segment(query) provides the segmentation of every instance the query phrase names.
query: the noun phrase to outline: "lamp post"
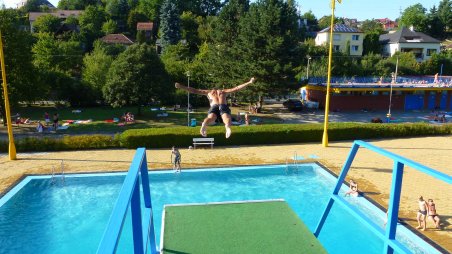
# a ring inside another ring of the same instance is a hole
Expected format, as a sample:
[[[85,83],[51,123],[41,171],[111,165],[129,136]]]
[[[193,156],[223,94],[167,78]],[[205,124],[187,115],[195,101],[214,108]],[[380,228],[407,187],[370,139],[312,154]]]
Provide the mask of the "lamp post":
[[[307,63],[307,67],[306,71],[307,75],[307,79],[309,79],[309,68],[311,57],[310,55],[305,56],[307,57],[308,62]]]
[[[389,106],[389,108],[387,116],[387,121],[389,124],[391,116],[392,96],[393,84],[397,83],[396,82],[397,77],[398,67],[399,58],[397,57],[395,73],[392,73],[392,80],[390,86]]]
[[[188,91],[187,96],[187,126],[190,126],[190,94]],[[187,84],[188,82],[188,88],[190,88],[190,73],[188,70],[186,73],[188,81]]]

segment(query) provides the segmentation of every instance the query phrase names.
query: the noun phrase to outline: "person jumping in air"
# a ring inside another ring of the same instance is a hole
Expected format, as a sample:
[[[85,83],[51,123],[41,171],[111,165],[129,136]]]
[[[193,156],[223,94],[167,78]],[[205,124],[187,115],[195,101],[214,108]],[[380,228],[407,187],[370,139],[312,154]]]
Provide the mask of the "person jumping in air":
[[[215,122],[216,119],[221,117],[224,123],[226,131],[226,138],[229,138],[231,134],[231,111],[227,104],[226,95],[232,93],[236,92],[244,88],[255,81],[254,77],[247,82],[233,88],[227,89],[222,89],[202,90],[184,86],[176,82],[175,85],[176,88],[181,89],[194,94],[206,95],[210,103],[210,108],[207,116],[204,120],[201,127],[200,132],[203,137],[207,137],[207,126],[211,123]]]

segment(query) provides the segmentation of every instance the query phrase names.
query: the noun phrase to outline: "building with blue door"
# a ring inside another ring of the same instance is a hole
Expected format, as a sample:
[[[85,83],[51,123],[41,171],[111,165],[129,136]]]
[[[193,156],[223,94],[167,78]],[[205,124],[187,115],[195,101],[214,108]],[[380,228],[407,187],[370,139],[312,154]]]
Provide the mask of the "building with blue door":
[[[435,81],[433,77],[414,78],[398,77],[396,83],[391,85],[391,78],[387,79],[368,77],[362,77],[358,78],[332,78],[330,89],[331,94],[330,105],[330,110],[334,111],[347,110],[387,110],[391,100],[391,109],[396,110],[435,110],[452,111],[452,77],[443,77],[440,83]],[[309,83],[306,87],[306,100],[311,101],[318,102],[320,108],[324,108],[326,95],[326,78],[310,78]]]

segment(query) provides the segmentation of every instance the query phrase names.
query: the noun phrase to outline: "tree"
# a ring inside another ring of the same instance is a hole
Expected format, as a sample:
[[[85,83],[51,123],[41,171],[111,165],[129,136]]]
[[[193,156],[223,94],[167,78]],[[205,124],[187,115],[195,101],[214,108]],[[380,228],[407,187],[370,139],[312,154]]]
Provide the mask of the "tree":
[[[307,24],[309,28],[308,32],[315,32],[319,30],[319,22],[311,10],[308,10],[310,11],[304,13],[300,18],[303,20],[306,20]]]
[[[239,33],[239,22],[241,18],[245,15],[249,8],[249,0],[231,0],[224,6],[219,14],[218,18],[213,22],[212,27],[213,25],[212,34],[212,38],[215,43],[220,43],[227,46],[231,46],[237,38]]]
[[[240,33],[235,44],[232,46],[233,58],[229,61],[234,61],[234,66],[229,70],[231,77],[219,73],[215,74],[227,79],[222,82],[233,80],[236,83],[242,82],[245,77],[256,76],[260,81],[245,91],[241,92],[248,101],[258,100],[261,107],[263,102],[263,96],[273,96],[295,90],[297,87],[295,80],[295,68],[300,58],[298,44],[299,39],[298,20],[295,7],[282,0],[262,0],[250,5],[249,11],[239,22]]]
[[[180,23],[179,12],[175,3],[170,0],[165,0],[162,6],[160,18],[161,22],[160,28],[161,38],[161,42],[163,49],[168,45],[173,45],[178,43],[181,37],[180,28]]]
[[[177,0],[175,1],[179,9],[180,10],[188,12],[191,12],[197,16],[203,16],[201,17],[212,16],[217,15],[219,11],[220,11],[223,5],[221,0]]]
[[[198,32],[199,25],[197,21],[197,17],[195,16],[190,12],[183,12],[183,13],[180,18],[181,22],[181,38],[184,40],[190,51],[192,56],[194,56],[197,52],[199,44],[200,46],[201,41],[199,37]]]
[[[372,32],[374,33],[366,33],[363,41],[363,55],[366,55],[370,53],[375,54],[380,54],[382,49],[382,47],[379,41],[379,38],[380,34],[378,33]]]
[[[441,22],[444,26],[446,30],[451,29],[452,29],[452,1],[450,0],[442,0],[439,5],[438,8],[438,17]]]
[[[362,22],[360,29],[363,32],[367,34],[375,33],[376,34],[383,34],[384,32],[382,24],[377,21],[372,19],[373,20],[366,20]]]
[[[21,9],[23,11],[27,13],[30,12],[38,12],[46,8],[43,6],[46,6],[46,1],[44,0],[27,0],[25,4]]]
[[[426,32],[431,36],[435,38],[444,38],[446,34],[445,27],[445,26],[442,22],[438,14],[438,12],[435,6],[433,6],[430,10],[427,16],[427,18],[428,28]]]
[[[422,32],[426,32],[427,28],[427,20],[426,9],[422,6],[423,5],[418,3],[409,7],[404,10],[400,19],[400,27],[404,26],[407,27],[413,26],[416,30]]]
[[[88,6],[85,10],[79,17],[80,30],[80,34],[85,44],[85,50],[90,50],[94,41],[95,40],[103,35],[102,26],[105,21],[105,14],[104,10],[100,7],[92,6]]]
[[[139,0],[138,3],[137,8],[136,6],[135,10],[141,13],[143,13],[152,21],[157,22],[159,19],[159,11],[161,6],[163,2],[163,0]]]
[[[164,66],[152,47],[145,44],[136,44],[129,47],[114,60],[108,72],[106,83],[103,89],[104,99],[114,107],[118,107],[126,105],[138,105],[138,114],[141,114],[141,106],[154,101],[165,100],[165,96],[169,96],[174,89],[165,70]]]
[[[106,51],[100,44],[96,44],[93,51],[89,54],[85,55],[83,60],[82,79],[84,83],[91,87],[96,99],[98,100],[102,99],[102,90],[106,83],[107,75],[109,69],[113,61],[113,57],[108,55]]]
[[[99,4],[100,1],[96,0],[60,0],[58,3],[58,9],[67,10],[84,10],[87,6]]]
[[[111,19],[104,23],[103,22],[102,28],[102,32],[105,34],[112,34],[116,32],[117,28],[117,23]]]
[[[318,24],[319,29],[322,30],[328,27],[330,27],[331,23],[331,15],[327,15],[329,16],[323,16],[323,17],[319,19]],[[340,17],[334,17],[334,24],[344,24],[344,19]]]
[[[42,97],[41,96],[45,93],[39,85],[34,82],[39,76],[39,72],[33,66],[31,61],[32,57],[31,50],[33,39],[29,33],[19,29],[18,28],[27,22],[20,11],[13,9],[0,10],[0,29],[2,33],[2,38],[3,46],[8,89],[10,102],[13,107],[20,101],[30,102]],[[3,101],[0,105],[1,116],[6,120]],[[3,89],[0,89],[0,97],[3,98]],[[3,122],[6,126],[6,121]]]
[[[127,21],[128,30],[131,34],[134,37],[137,31],[137,23],[140,22],[145,22],[149,21],[148,17],[143,13],[139,11],[135,10],[133,10],[129,12],[129,15]]]
[[[33,28],[34,32],[54,33],[60,28],[61,24],[61,20],[57,17],[54,16],[50,14],[45,15],[39,16],[33,24]]]

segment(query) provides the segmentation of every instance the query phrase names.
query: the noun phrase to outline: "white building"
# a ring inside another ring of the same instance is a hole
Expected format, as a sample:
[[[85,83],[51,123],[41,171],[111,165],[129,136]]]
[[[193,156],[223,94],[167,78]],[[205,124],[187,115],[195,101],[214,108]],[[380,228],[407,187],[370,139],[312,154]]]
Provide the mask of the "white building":
[[[415,32],[412,28],[410,29],[404,27],[396,32],[380,35],[379,41],[383,46],[382,51],[383,55],[390,56],[394,55],[397,51],[404,52],[412,52],[415,56],[417,61],[421,62],[427,60],[434,54],[440,52],[440,41],[420,32]]]
[[[363,45],[364,33],[358,29],[342,24],[335,24],[333,31],[333,51],[340,51],[345,53],[349,51],[351,56],[362,56],[363,49]],[[314,43],[318,46],[323,45],[329,45],[330,27],[328,27],[318,32]]]

